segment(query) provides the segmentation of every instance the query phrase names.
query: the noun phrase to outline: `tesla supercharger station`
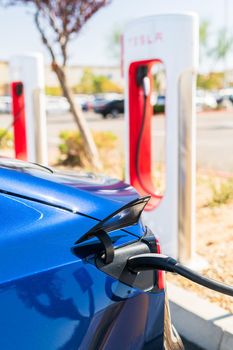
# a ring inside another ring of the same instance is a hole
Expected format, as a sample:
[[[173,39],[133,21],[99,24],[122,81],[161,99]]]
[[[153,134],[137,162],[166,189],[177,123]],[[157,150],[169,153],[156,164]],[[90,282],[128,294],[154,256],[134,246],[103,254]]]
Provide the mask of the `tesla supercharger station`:
[[[38,53],[31,54],[15,56],[10,59],[10,74],[12,91],[14,122],[15,148],[16,155],[21,159],[46,165],[48,161],[47,150],[47,133],[44,88],[44,67],[43,56]]]
[[[195,124],[195,83],[198,60],[198,17],[194,14],[167,14],[152,16],[135,20],[126,27],[123,40],[125,88],[125,114],[127,127],[126,148],[126,178],[138,191],[142,195],[151,195],[150,205],[146,209],[144,216],[144,221],[159,237],[163,252],[186,262],[191,262],[195,248],[195,216]],[[166,73],[165,148],[165,160],[166,176],[165,191],[163,197],[156,194],[156,189],[153,184],[152,143],[151,123],[153,112],[150,100],[152,77],[152,67],[158,62],[163,63]]]

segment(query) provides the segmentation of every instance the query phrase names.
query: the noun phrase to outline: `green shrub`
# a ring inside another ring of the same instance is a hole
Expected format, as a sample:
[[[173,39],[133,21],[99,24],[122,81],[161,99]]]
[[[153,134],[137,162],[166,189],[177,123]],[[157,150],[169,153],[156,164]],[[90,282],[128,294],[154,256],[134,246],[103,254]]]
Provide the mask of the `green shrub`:
[[[1,128],[0,131],[0,148],[4,149],[5,148],[12,148],[13,142],[13,137],[12,133],[6,130]]]
[[[58,146],[62,156],[61,162],[65,165],[75,166],[79,166],[83,168],[88,168],[90,165],[86,153],[83,140],[80,133],[75,131],[64,131],[59,134],[62,143]],[[93,132],[93,137],[97,147],[102,155],[103,161],[106,156],[106,152],[115,148],[116,148],[116,144],[117,138],[112,132],[106,131],[104,132]]]
[[[212,197],[209,202],[208,205],[208,206],[213,207],[219,206],[225,204],[226,204],[233,200],[233,178],[231,178],[227,180],[218,184],[213,183],[210,185],[212,193]]]

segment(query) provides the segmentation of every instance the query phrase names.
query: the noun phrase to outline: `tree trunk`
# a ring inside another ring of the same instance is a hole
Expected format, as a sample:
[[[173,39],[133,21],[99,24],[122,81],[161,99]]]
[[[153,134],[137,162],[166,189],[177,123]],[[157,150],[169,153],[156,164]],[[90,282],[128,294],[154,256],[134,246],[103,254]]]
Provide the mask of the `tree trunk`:
[[[97,170],[99,170],[103,167],[100,161],[99,154],[92,136],[86,121],[80,108],[75,105],[72,93],[69,88],[67,84],[64,68],[53,62],[52,67],[56,74],[62,89],[64,97],[66,98],[70,106],[70,110],[72,114],[82,136],[83,137],[88,159],[93,167]]]

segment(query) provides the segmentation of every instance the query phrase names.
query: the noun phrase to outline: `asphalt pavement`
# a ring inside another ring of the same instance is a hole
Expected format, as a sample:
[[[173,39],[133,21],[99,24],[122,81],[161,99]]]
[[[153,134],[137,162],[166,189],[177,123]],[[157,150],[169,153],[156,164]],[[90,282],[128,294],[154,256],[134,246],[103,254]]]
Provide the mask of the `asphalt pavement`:
[[[197,166],[201,168],[233,173],[233,159],[232,155],[233,147],[233,111],[226,112],[207,112],[198,115],[196,120],[197,126]],[[111,131],[119,137],[121,150],[124,151],[124,142],[126,130],[125,121],[123,117],[115,119],[102,119],[99,115],[92,113],[87,113],[86,118],[92,130],[102,130]],[[152,135],[153,143],[152,148],[153,150],[152,155],[155,162],[164,162],[165,126],[166,121],[164,117],[160,116],[155,116],[152,120]],[[59,143],[58,133],[63,130],[73,130],[75,127],[71,115],[59,116],[50,115],[48,118],[48,125],[49,143],[52,148]]]

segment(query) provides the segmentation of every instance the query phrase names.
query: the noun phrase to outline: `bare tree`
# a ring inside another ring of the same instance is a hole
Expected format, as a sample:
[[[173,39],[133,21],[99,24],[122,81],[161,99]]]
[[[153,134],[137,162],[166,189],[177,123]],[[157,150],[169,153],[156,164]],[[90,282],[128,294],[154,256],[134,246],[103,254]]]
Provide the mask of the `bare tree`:
[[[34,10],[34,20],[43,42],[50,53],[52,69],[56,74],[64,95],[69,103],[71,112],[84,140],[85,146],[89,160],[94,167],[98,169],[101,166],[97,149],[86,121],[79,107],[75,105],[72,93],[67,83],[66,70],[69,50],[68,50],[70,42],[74,39],[81,30],[87,21],[101,8],[108,4],[111,0],[25,0],[7,0],[1,2],[8,5],[17,5],[21,4],[26,5],[31,5]]]

